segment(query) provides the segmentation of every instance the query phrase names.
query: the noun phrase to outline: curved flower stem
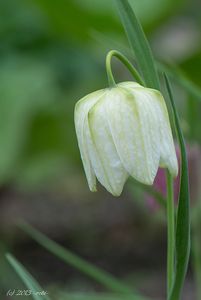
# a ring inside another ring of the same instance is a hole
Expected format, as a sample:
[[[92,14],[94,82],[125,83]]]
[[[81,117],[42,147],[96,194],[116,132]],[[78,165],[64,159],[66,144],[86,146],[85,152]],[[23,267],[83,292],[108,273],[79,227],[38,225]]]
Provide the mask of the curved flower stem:
[[[169,298],[174,279],[174,267],[175,261],[174,262],[175,248],[175,223],[174,202],[173,180],[168,170],[166,173],[167,199],[167,240],[168,238],[167,247],[167,294]]]
[[[114,50],[110,50],[112,51],[109,51],[106,57],[106,68],[108,79],[109,85],[111,86],[115,86],[116,84],[116,83],[113,76],[111,65],[111,60],[113,56],[114,56],[120,60],[128,69],[135,79],[140,85],[145,86],[145,85],[139,73],[138,72],[128,59],[122,54],[118,51]]]

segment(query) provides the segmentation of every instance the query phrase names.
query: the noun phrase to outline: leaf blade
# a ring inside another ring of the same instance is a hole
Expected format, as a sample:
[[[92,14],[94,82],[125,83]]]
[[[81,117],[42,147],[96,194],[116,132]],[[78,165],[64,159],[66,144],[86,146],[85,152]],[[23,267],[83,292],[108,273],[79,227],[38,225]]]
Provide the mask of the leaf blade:
[[[169,299],[172,300],[176,300],[180,299],[183,286],[187,270],[189,258],[190,250],[190,208],[189,201],[190,203],[189,191],[188,168],[187,157],[184,139],[182,132],[180,127],[179,120],[174,102],[173,96],[170,84],[168,79],[165,75],[165,81],[170,100],[173,113],[176,131],[180,147],[181,155],[181,171],[180,184],[179,201],[177,213],[176,236],[176,269],[174,282],[171,293]]]
[[[140,23],[137,18],[132,9],[128,1],[126,0],[116,0],[117,5],[121,19],[123,25],[128,39],[131,47],[135,54],[136,60],[145,82],[147,87],[154,88],[160,90],[160,84],[153,57],[149,44],[146,38]]]
[[[165,72],[169,77],[170,78],[176,82],[186,90],[189,94],[190,95],[198,101],[200,102],[201,100],[201,90],[199,86],[198,86],[193,82],[184,74],[182,70],[175,66],[171,65],[167,65],[164,63],[157,61],[156,64],[157,68],[159,72],[163,73]]]
[[[21,279],[23,282],[29,289],[32,292],[31,295],[32,296],[34,300],[50,300],[50,298],[46,295],[41,296],[38,292],[43,291],[42,287],[39,284],[32,276],[22,265],[22,264],[18,262],[16,258],[14,258],[14,256],[9,253],[7,253],[6,256],[7,259],[10,264]]]
[[[117,293],[128,294],[133,294],[133,300],[135,300],[135,297],[138,297],[139,300],[146,300],[146,298],[142,296],[136,291],[120,281],[105,271],[97,267],[86,261],[77,255],[66,249],[50,239],[27,223],[21,222],[19,225],[22,230],[24,231],[43,247],[50,252],[55,255],[69,265],[70,265],[85,274],[92,278],[106,287],[112,291]]]

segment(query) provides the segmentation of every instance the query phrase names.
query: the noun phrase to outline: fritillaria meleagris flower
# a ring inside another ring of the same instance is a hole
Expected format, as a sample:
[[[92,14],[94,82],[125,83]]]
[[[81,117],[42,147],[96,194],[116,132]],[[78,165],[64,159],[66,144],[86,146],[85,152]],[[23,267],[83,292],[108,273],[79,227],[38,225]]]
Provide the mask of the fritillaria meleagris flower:
[[[111,193],[116,196],[121,194],[124,184],[128,177],[131,176],[140,182],[149,185],[153,184],[159,166],[163,168],[167,168],[174,178],[178,172],[178,165],[167,109],[163,96],[159,91],[144,87],[134,82],[122,82],[111,88],[103,89],[87,95],[76,104],[75,111],[75,124],[77,137],[80,151],[89,187],[91,191],[96,191],[96,178]]]

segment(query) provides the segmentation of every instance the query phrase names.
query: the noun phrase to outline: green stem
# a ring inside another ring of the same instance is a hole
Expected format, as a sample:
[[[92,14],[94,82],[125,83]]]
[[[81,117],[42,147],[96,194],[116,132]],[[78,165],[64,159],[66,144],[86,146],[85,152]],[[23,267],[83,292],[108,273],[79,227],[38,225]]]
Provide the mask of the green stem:
[[[171,107],[174,117],[174,123],[179,143],[181,156],[180,171],[180,186],[178,206],[177,210],[176,219],[175,249],[175,275],[174,282],[170,296],[168,299],[171,300],[177,300],[181,299],[181,295],[184,282],[186,276],[189,259],[190,247],[190,203],[189,184],[188,167],[188,163],[186,149],[183,135],[181,129],[174,100],[171,85],[166,75],[165,77],[165,81],[171,105]]]
[[[109,84],[111,87],[116,85],[112,71],[111,64],[111,60],[113,56],[114,56],[120,60],[128,69],[135,79],[140,85],[145,86],[145,85],[141,77],[138,72],[128,59],[122,54],[118,51],[114,50],[110,50],[112,51],[109,51],[106,57],[106,68],[108,79]]]
[[[173,180],[169,172],[168,170],[166,173],[167,197],[167,240],[168,238],[167,247],[167,294],[169,298],[170,294],[173,285],[174,277],[174,272],[175,264],[174,258],[175,252],[175,224],[174,203],[174,195],[173,184]]]

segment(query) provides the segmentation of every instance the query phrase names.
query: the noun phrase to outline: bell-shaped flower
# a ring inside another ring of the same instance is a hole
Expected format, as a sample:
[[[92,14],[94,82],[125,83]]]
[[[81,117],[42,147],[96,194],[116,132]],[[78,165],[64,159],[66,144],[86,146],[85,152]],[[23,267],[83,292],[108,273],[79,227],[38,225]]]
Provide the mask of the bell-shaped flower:
[[[168,114],[165,102],[163,97],[159,91],[144,87],[134,82],[118,83],[115,87],[97,91],[88,95],[80,100],[76,105],[75,110],[75,124],[79,147],[89,187],[91,191],[96,191],[96,178],[111,193],[116,196],[121,194],[124,184],[128,177],[131,176],[140,182],[149,185],[153,184],[159,166],[168,169],[172,176],[176,178],[178,171],[178,165]]]

